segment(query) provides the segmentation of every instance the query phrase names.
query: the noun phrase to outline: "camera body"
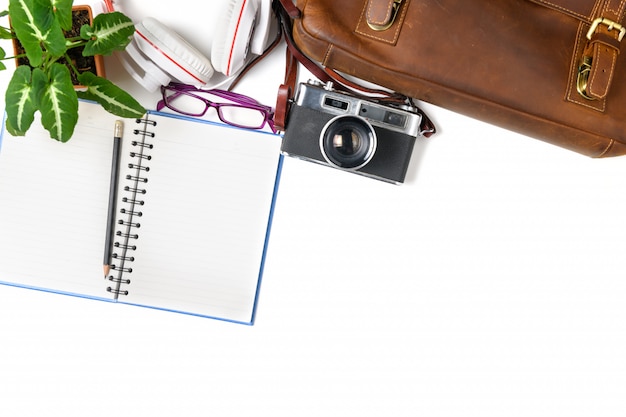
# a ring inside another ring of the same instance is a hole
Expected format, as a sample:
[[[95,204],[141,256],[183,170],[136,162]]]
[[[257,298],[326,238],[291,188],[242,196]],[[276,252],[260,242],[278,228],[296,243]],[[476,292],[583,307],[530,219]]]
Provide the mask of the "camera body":
[[[331,83],[325,85],[310,81],[299,85],[295,98],[288,115],[287,124],[282,143],[281,150],[286,155],[318,163],[384,181],[398,184],[404,182],[416,138],[420,133],[421,115],[411,110],[382,104],[334,90]]]

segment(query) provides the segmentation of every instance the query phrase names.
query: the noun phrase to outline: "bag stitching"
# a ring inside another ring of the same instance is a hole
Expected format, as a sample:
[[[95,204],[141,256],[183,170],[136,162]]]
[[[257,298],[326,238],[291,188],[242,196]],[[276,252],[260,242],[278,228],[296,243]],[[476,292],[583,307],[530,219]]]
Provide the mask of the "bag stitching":
[[[371,10],[373,6],[374,1],[370,0],[369,2],[368,0],[367,11],[367,18],[368,22],[379,25],[382,25],[387,23],[391,15],[391,10],[393,6],[393,2],[389,0],[385,18],[381,21],[377,21],[371,18]]]
[[[609,7],[611,3],[611,1],[609,0],[605,5],[604,11],[613,13],[614,14],[620,17],[620,21],[622,16],[624,8],[624,4],[626,0],[621,0],[618,6],[617,10],[610,9]]]
[[[409,5],[410,1],[408,0],[401,5],[402,9],[398,22],[397,26],[392,38],[389,39],[376,36],[372,34],[362,31],[359,27],[360,23],[362,22],[369,4],[365,4],[355,30],[355,32],[366,37],[390,44],[395,44],[398,40],[400,31],[406,15]]]
[[[391,40],[376,36],[373,35],[365,32],[359,29],[359,26],[364,19],[364,16],[366,20],[367,19],[366,15],[366,11],[368,7],[368,6],[367,2],[362,10],[355,32],[362,35],[379,41],[388,43],[393,44],[397,40],[394,34],[394,39]]]
[[[607,146],[601,153],[594,157],[599,158],[600,158],[607,154],[614,145],[616,143],[615,139],[610,139],[610,140]]]
[[[329,45],[323,59],[322,64],[327,67],[327,63],[330,55],[334,46],[333,44],[329,43]]]
[[[586,16],[580,13],[560,5],[544,0],[536,0],[537,2],[545,4],[557,9],[571,13],[573,15],[577,16],[581,18],[588,19],[590,18],[590,16]]]

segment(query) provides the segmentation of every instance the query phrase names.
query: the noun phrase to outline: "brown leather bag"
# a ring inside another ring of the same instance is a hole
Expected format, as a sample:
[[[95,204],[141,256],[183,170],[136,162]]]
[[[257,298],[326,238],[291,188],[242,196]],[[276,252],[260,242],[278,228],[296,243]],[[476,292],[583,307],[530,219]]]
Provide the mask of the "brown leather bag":
[[[626,54],[621,53],[626,0],[392,0],[296,0],[297,13],[292,10],[294,42],[304,54],[324,66],[388,88],[400,93],[593,157],[626,155]]]

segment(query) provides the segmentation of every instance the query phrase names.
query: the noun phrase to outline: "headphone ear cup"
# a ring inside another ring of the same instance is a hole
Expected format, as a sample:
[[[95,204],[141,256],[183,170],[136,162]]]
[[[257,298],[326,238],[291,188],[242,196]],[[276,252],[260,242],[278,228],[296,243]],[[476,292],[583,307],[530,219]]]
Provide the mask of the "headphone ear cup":
[[[212,43],[211,62],[216,70],[228,76],[235,74],[242,69],[246,61],[250,39],[254,28],[256,17],[258,4],[258,0],[230,0],[228,4],[225,17],[218,26],[215,33],[215,37]]]
[[[213,67],[210,60],[175,32],[154,18],[146,17],[141,23],[137,24],[135,38],[140,49],[146,55],[158,66],[180,82],[195,85],[206,85],[214,73]]]
[[[171,76],[155,65],[153,61],[145,56],[137,47],[135,38],[127,46],[124,51],[119,51],[116,55],[119,61],[129,74],[134,79],[147,90],[151,92],[157,91],[160,86],[169,84],[171,80]]]
[[[276,16],[272,9],[272,0],[257,0],[259,4],[257,12],[257,18],[251,40],[250,41],[250,53],[261,56],[264,53],[269,43],[270,36],[275,37],[278,33],[278,28],[276,24]]]

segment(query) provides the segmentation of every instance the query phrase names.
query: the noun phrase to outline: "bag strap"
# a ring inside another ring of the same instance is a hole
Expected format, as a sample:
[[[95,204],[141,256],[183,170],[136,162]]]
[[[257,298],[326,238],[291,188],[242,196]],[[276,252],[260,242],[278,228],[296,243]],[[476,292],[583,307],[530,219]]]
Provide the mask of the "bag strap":
[[[296,45],[292,35],[293,27],[293,20],[301,18],[302,13],[291,0],[275,0],[275,12],[279,19],[280,29],[283,33],[287,44],[286,55],[285,81],[279,88],[275,113],[275,128],[284,131],[286,127],[286,121],[297,83],[299,62],[317,78],[324,83],[332,82],[335,89],[389,104],[405,104],[410,103],[422,117],[420,128],[422,136],[429,137],[436,132],[436,128],[430,119],[423,111],[412,104],[411,98],[396,92],[381,89],[369,88],[349,80],[337,72],[329,68],[320,66],[305,55]]]
[[[603,7],[599,8],[598,16],[593,22],[587,34],[587,44],[583,55],[587,73],[586,82],[581,88],[580,93],[585,97],[592,100],[604,99],[607,95],[614,77],[615,66],[620,49],[620,44],[626,32],[626,28],[623,24],[626,4],[623,0],[607,0]]]

